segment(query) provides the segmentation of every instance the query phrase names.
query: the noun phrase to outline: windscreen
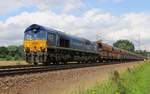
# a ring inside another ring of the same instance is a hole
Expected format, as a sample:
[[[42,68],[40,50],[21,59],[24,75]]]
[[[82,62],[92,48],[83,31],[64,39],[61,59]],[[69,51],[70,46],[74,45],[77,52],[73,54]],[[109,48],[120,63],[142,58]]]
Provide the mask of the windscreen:
[[[45,32],[41,30],[31,30],[26,32],[25,33],[25,38],[23,39],[28,40],[46,40],[46,32]]]
[[[26,32],[25,34],[25,38],[23,39],[28,40],[33,40],[34,38],[34,33],[30,32]]]

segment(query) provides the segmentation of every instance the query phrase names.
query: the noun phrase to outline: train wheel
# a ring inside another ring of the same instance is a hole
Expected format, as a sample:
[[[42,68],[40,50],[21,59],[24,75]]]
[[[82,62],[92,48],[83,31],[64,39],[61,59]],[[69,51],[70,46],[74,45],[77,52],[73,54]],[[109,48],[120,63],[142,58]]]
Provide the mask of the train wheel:
[[[34,62],[34,65],[38,65],[38,63],[36,62]]]
[[[48,66],[46,65],[50,65],[50,63],[48,62],[44,62],[41,64]]]
[[[60,63],[62,64],[68,64],[68,62],[64,61],[62,62]]]
[[[58,65],[60,63],[58,61],[54,61],[53,63],[54,65]]]

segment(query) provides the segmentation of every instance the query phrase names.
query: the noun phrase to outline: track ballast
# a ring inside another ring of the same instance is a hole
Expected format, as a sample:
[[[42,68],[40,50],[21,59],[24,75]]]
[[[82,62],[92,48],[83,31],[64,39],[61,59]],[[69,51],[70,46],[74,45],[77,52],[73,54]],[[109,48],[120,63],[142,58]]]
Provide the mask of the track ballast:
[[[109,64],[97,63],[89,63],[83,64],[71,63],[73,64],[68,64],[52,65],[48,66],[40,65],[34,66],[36,65],[26,65],[10,66],[1,66],[0,69],[0,76],[4,76],[19,75],[26,74],[35,73],[42,72],[51,71],[62,70],[71,69],[78,68],[89,67],[103,65],[107,65]]]

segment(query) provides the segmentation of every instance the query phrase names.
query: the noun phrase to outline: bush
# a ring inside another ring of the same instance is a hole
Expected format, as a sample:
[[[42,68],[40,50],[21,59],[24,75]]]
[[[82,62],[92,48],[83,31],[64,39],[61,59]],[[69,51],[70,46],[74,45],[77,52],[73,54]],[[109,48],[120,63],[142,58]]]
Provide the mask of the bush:
[[[4,47],[0,47],[0,60],[23,60],[24,53],[23,48],[23,46],[15,46],[11,45],[13,46]]]

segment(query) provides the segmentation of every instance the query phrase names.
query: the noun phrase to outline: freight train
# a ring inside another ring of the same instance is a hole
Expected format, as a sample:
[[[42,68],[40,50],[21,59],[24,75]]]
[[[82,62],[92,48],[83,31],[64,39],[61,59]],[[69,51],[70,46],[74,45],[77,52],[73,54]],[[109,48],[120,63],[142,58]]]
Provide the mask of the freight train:
[[[93,42],[89,40],[83,38],[75,37],[77,36],[72,36],[60,31],[49,28],[37,24],[33,24],[27,28],[24,33],[24,45],[25,57],[26,61],[30,64],[34,64],[36,65],[41,63],[44,64],[48,65],[51,64],[64,64],[70,62],[86,63],[97,62],[116,61],[139,60],[143,60],[144,58],[145,57],[126,51],[121,49],[115,48],[111,46],[101,42],[102,41]]]

